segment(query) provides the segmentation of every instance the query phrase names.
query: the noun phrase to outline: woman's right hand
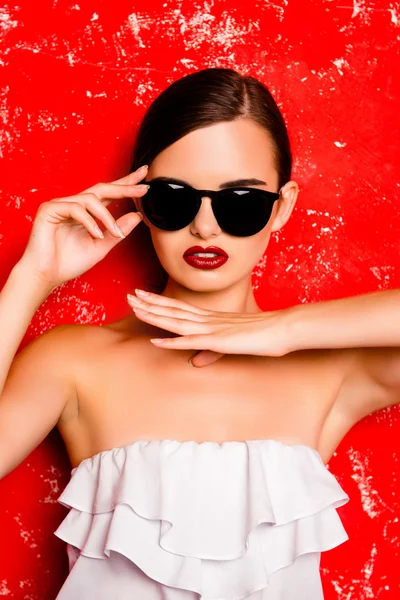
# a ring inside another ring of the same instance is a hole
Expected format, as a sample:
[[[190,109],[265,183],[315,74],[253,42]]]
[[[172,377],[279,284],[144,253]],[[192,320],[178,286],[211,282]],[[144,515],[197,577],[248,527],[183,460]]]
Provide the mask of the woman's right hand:
[[[106,207],[116,199],[140,197],[147,193],[147,186],[136,185],[147,175],[147,166],[143,167],[119,180],[108,183],[99,183],[76,195],[52,200],[41,204],[38,209],[27,246],[20,262],[24,263],[39,280],[52,291],[58,286],[81,275],[103,259],[123,238],[118,232],[118,226],[126,237],[142,219],[140,213],[132,212],[123,215],[116,221],[110,212]],[[94,218],[98,219],[106,228],[103,233],[98,227]]]

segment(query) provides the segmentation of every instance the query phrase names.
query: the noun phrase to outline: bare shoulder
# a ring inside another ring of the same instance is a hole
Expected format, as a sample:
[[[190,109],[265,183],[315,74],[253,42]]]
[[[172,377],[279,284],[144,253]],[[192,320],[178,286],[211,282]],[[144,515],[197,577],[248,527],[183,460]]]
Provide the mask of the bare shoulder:
[[[106,342],[109,338],[118,333],[118,329],[113,329],[112,327],[100,325],[82,324],[64,324],[56,326],[35,339],[35,343],[40,343],[47,346],[50,351],[54,350],[57,354],[70,355],[71,360],[74,356],[78,356],[86,350],[86,345],[90,345],[96,343]]]
[[[70,382],[71,387],[76,390],[63,410],[60,421],[76,413],[77,405],[77,398],[76,391],[80,380],[86,373],[95,356],[105,351],[114,342],[118,342],[124,334],[124,329],[112,326],[84,324],[63,324],[54,327],[38,337],[24,349],[24,353],[31,353],[39,358],[36,359],[47,364],[50,369],[57,370],[60,378]]]
[[[36,338],[28,347],[33,345],[41,347],[39,353],[46,352],[54,357],[59,363],[60,367],[66,369],[73,376],[77,368],[81,368],[86,363],[92,360],[94,355],[102,353],[110,345],[131,337],[135,335],[135,327],[131,319],[125,318],[111,323],[102,325],[88,324],[62,324],[54,327]]]

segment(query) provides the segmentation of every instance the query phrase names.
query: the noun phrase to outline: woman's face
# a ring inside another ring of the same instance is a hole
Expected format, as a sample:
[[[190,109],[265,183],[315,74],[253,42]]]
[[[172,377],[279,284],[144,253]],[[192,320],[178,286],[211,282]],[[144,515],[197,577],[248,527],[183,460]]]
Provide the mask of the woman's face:
[[[275,203],[269,222],[259,233],[248,237],[236,237],[223,232],[213,214],[210,197],[203,197],[200,209],[192,222],[183,229],[176,231],[166,231],[156,228],[144,218],[144,222],[149,226],[155,250],[162,265],[172,279],[182,286],[193,291],[208,292],[226,289],[243,280],[248,281],[254,267],[263,255],[268,244],[271,232],[279,230],[289,218],[297,199],[298,188],[296,182],[289,182],[282,189],[283,196]],[[278,174],[274,165],[273,145],[267,132],[252,120],[242,118],[234,121],[220,123],[193,131],[163,150],[151,163],[146,180],[161,176],[179,179],[198,189],[219,190],[221,185],[240,179],[256,179],[262,182],[244,186],[278,192]],[[206,247],[215,246],[225,251],[230,258],[221,266],[213,269],[202,269],[187,263],[183,257],[186,250],[194,246]],[[142,211],[140,198],[137,202],[138,209]],[[247,208],[244,202],[243,211]]]

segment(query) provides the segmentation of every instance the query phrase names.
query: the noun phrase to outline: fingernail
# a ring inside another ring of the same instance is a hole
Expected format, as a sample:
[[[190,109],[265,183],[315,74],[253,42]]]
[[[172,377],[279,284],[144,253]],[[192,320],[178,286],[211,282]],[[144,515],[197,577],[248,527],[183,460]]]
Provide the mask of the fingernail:
[[[139,212],[135,213],[142,219],[143,219],[143,214]]]
[[[143,165],[137,170],[143,170],[148,169],[148,165]]]
[[[192,358],[191,357],[188,361],[189,365],[190,364],[193,368],[194,366],[192,362]]]
[[[115,224],[114,222],[114,229],[117,234],[123,239],[125,238],[125,236],[121,229],[116,222]]]
[[[150,185],[144,184],[139,184],[135,187],[137,187],[138,191],[147,190],[149,189]]]
[[[128,294],[128,298],[129,302],[137,306],[139,306],[141,305],[141,301],[137,298],[133,296],[129,295]]]
[[[149,292],[147,292],[143,290],[139,289],[135,289],[135,293],[140,296],[140,295],[143,296],[149,296]]]
[[[150,339],[151,342],[156,343],[160,343],[164,342],[164,339],[152,338],[154,339]]]
[[[103,239],[104,239],[104,235],[100,228],[97,226],[96,225],[95,229],[98,235]]]

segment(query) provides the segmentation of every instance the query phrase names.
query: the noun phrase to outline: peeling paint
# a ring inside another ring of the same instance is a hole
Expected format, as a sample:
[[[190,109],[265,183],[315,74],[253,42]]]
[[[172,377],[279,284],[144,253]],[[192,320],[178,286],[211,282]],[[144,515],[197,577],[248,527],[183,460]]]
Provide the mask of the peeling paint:
[[[309,0],[297,3],[287,0],[259,1],[246,5],[236,0],[163,1],[156,6],[148,2],[104,4],[54,1],[34,12],[28,0],[22,0],[16,5],[5,3],[0,9],[0,158],[3,166],[0,211],[0,245],[4,279],[24,247],[38,204],[49,199],[73,194],[96,182],[121,176],[129,163],[135,131],[147,106],[167,84],[183,75],[208,66],[234,67],[244,74],[257,76],[269,86],[286,118],[294,152],[293,179],[299,182],[300,194],[290,220],[274,234],[253,272],[252,283],[258,301],[267,310],[369,291],[399,287],[399,203],[398,102],[400,93],[397,73],[400,13],[400,2],[389,0]],[[400,550],[398,437],[400,410],[394,406],[369,417],[350,431],[332,457],[332,469],[353,500],[342,511],[351,534],[349,542],[335,553],[324,553],[322,569],[327,600],[360,600],[372,598],[395,600],[399,597],[398,564]],[[3,509],[4,530],[12,532],[9,555],[21,557],[16,574],[13,561],[1,566],[0,597],[49,600],[56,596],[56,577],[65,574],[64,550],[51,546],[52,530],[42,531],[41,514],[46,509],[49,523],[62,518],[56,499],[66,480],[61,449],[53,455],[44,443],[9,483],[4,480]],[[29,340],[62,323],[103,325],[126,307],[121,297],[136,278],[146,278],[140,252],[129,238],[94,271],[59,287],[38,310],[26,335]],[[35,476],[37,498],[26,493],[26,480]],[[358,447],[367,440],[367,450]]]

